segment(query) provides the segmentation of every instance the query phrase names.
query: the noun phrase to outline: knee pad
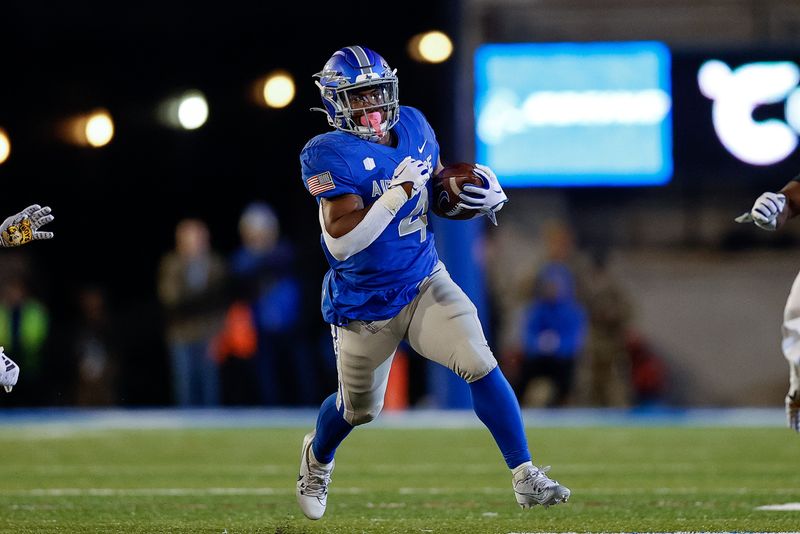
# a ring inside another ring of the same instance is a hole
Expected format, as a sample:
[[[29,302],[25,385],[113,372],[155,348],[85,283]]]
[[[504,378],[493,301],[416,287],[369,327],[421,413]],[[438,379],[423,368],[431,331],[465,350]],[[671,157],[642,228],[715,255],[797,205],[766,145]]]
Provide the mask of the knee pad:
[[[497,362],[487,344],[469,340],[465,341],[457,345],[451,357],[451,369],[468,383],[473,382],[482,378],[490,372],[497,366]]]
[[[379,404],[366,409],[354,410],[345,410],[345,420],[353,426],[363,425],[372,421],[378,416],[382,409],[384,403]]]

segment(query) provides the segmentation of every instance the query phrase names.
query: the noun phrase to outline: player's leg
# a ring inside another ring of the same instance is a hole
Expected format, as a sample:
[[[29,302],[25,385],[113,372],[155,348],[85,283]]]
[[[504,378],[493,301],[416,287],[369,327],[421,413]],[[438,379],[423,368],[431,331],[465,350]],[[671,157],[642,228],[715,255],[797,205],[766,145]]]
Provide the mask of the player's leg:
[[[785,404],[788,426],[794,430],[800,432],[800,273],[795,279],[786,302],[782,327],[782,351],[789,364],[789,389],[785,399]]]
[[[191,359],[192,355],[188,344],[183,342],[172,342],[170,349],[174,400],[176,405],[180,407],[189,407],[192,403],[192,370]]]
[[[360,321],[355,321],[344,327],[331,326],[339,383],[337,393],[330,395],[322,404],[314,431],[305,436],[302,448],[300,474],[297,485],[297,498],[303,512],[309,519],[319,519],[324,514],[327,502],[327,489],[334,466],[334,455],[337,448],[355,426],[366,423],[374,419],[381,411],[392,359],[401,336],[391,328],[390,321],[365,323]]]
[[[413,348],[423,356],[448,367],[468,382],[476,415],[487,427],[494,438],[514,476],[514,486],[518,503],[525,507],[535,504],[549,505],[565,501],[569,496],[569,490],[549,478],[532,464],[518,402],[513,390],[499,368],[485,338],[475,307],[463,291],[454,283],[445,269],[441,269],[422,285],[420,294],[414,304],[408,330],[408,339]]]
[[[343,327],[332,327],[332,333],[339,385],[337,392],[326,399],[320,412],[314,443],[314,453],[321,461],[328,461],[332,458],[336,448],[353,427],[372,421],[381,411],[392,359],[401,337],[392,327],[391,321],[370,322],[354,321]]]
[[[474,305],[463,292],[452,280],[446,270],[440,270],[423,284],[416,308],[409,324],[408,338],[412,347],[423,356],[449,368],[469,383],[476,415],[489,427],[510,468],[514,468],[531,459],[528,449],[517,400],[510,386],[500,370],[484,336]]]
[[[196,347],[198,379],[200,402],[203,406],[218,406],[220,403],[220,388],[219,365],[210,352],[207,342],[202,342]]]

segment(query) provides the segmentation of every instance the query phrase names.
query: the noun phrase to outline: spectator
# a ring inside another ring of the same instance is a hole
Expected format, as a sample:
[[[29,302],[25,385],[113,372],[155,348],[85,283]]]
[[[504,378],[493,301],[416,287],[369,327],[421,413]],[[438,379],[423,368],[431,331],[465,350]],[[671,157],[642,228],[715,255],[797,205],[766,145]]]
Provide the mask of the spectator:
[[[597,251],[593,258],[594,262],[587,294],[587,305],[589,317],[589,340],[587,353],[589,362],[590,381],[589,392],[591,404],[601,406],[624,406],[630,402],[631,388],[631,363],[626,351],[626,335],[632,312],[629,298],[608,267],[606,251]]]
[[[664,403],[667,390],[667,369],[662,359],[653,349],[650,343],[639,333],[631,330],[626,337],[626,346],[631,363],[631,370],[634,402],[636,406],[645,408],[658,406]]]
[[[575,299],[580,302],[585,302],[591,275],[591,266],[585,254],[578,250],[575,234],[571,226],[562,220],[554,219],[543,224],[539,234],[543,249],[543,258],[535,267],[529,278],[528,286],[523,288],[524,294],[531,294],[539,280],[539,275],[546,264],[557,264],[565,266],[572,276],[574,289],[573,291]]]
[[[566,265],[558,262],[550,262],[542,268],[536,282],[534,300],[523,313],[523,346],[524,358],[516,392],[520,402],[524,400],[528,386],[533,379],[549,379],[553,392],[547,394],[544,404],[550,407],[563,406],[568,402],[572,387],[576,361],[584,347],[587,324],[586,310],[575,300],[575,283],[574,276]]]
[[[105,294],[99,287],[89,286],[82,289],[78,295],[79,317],[78,322],[73,331],[73,348],[77,364],[77,382],[76,403],[81,406],[109,406],[117,403],[118,378],[120,362],[118,341],[113,322],[109,315]]]
[[[212,250],[207,226],[203,221],[196,219],[184,219],[177,224],[175,234],[175,249],[164,255],[160,263],[159,276],[159,297],[167,313],[167,339],[171,358],[173,377],[173,390],[177,404],[183,407],[197,405],[210,406],[219,404],[219,381],[217,365],[211,354],[210,343],[221,327],[224,314],[223,293],[226,270],[224,260]]]
[[[300,284],[295,275],[295,257],[293,248],[289,242],[280,238],[279,222],[270,206],[261,202],[255,202],[246,207],[240,218],[239,228],[242,245],[232,256],[231,269],[237,291],[250,305],[257,338],[255,361],[261,403],[268,405],[308,405],[316,402],[317,384],[310,358],[310,349],[301,326],[303,297]]]

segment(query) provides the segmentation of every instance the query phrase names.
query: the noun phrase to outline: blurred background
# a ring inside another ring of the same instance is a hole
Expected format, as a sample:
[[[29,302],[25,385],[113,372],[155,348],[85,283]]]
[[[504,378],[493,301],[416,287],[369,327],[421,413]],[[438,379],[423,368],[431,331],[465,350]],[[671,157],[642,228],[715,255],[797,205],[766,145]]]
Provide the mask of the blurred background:
[[[584,0],[458,0],[391,4],[355,1],[328,6],[232,1],[210,7],[181,2],[55,3],[8,0],[0,20],[0,172],[3,218],[35,202],[53,207],[55,239],[0,254],[0,342],[21,367],[20,383],[12,394],[0,397],[0,406],[315,406],[337,386],[328,328],[319,316],[319,289],[326,266],[320,247],[316,204],[301,184],[298,154],[308,139],[327,130],[312,79],[335,50],[355,43],[373,48],[398,70],[401,103],[422,109],[437,133],[444,162],[479,161],[495,169],[510,198],[495,229],[484,220],[461,223],[432,218],[440,251],[453,275],[475,301],[493,348],[524,406],[779,406],[786,389],[786,366],[779,349],[783,305],[798,269],[799,223],[774,234],[732,222],[763,191],[779,189],[800,171],[800,5],[790,0],[592,1]],[[404,346],[392,374],[387,409],[465,406],[466,391]]]

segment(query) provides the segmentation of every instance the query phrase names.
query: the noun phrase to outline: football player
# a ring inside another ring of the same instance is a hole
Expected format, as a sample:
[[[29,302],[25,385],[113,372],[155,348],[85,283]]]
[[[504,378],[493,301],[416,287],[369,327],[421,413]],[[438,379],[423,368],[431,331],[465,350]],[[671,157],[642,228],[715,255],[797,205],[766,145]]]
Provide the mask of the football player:
[[[428,214],[431,175],[442,168],[436,136],[420,110],[399,105],[397,74],[378,53],[359,45],[338,49],[315,77],[329,125],[335,129],[309,140],[300,156],[304,186],[318,202],[322,248],[330,266],[322,287],[322,314],[331,327],[338,372],[339,389],[322,403],[315,430],[304,437],[296,493],[301,510],[309,519],[319,519],[324,514],[336,449],[354,427],[372,421],[381,411],[391,363],[399,343],[405,339],[419,354],[449,368],[468,382],[477,416],[488,427],[512,472],[512,482],[517,502],[524,508],[539,504],[547,506],[567,501],[571,492],[532,463],[517,400],[499,368],[483,334],[475,306],[451,278],[436,252]],[[461,198],[462,207],[493,218],[508,199],[493,172],[481,166],[489,187],[465,186]]]
[[[0,226],[0,247],[13,247],[20,246],[35,240],[50,239],[55,235],[51,232],[38,231],[40,227],[54,220],[50,207],[42,207],[35,203],[20,212],[7,218]],[[10,392],[17,383],[19,375],[19,366],[4,354],[3,347],[0,347],[0,386],[3,386],[6,392]]]
[[[800,272],[794,281],[785,305],[782,327],[782,351],[789,364],[789,389],[785,399],[785,406],[788,427],[800,433]],[[759,196],[750,210],[736,218],[736,222],[743,223],[753,222],[759,228],[769,231],[774,231],[783,226],[787,220],[800,214],[800,175],[777,192],[766,192]]]

